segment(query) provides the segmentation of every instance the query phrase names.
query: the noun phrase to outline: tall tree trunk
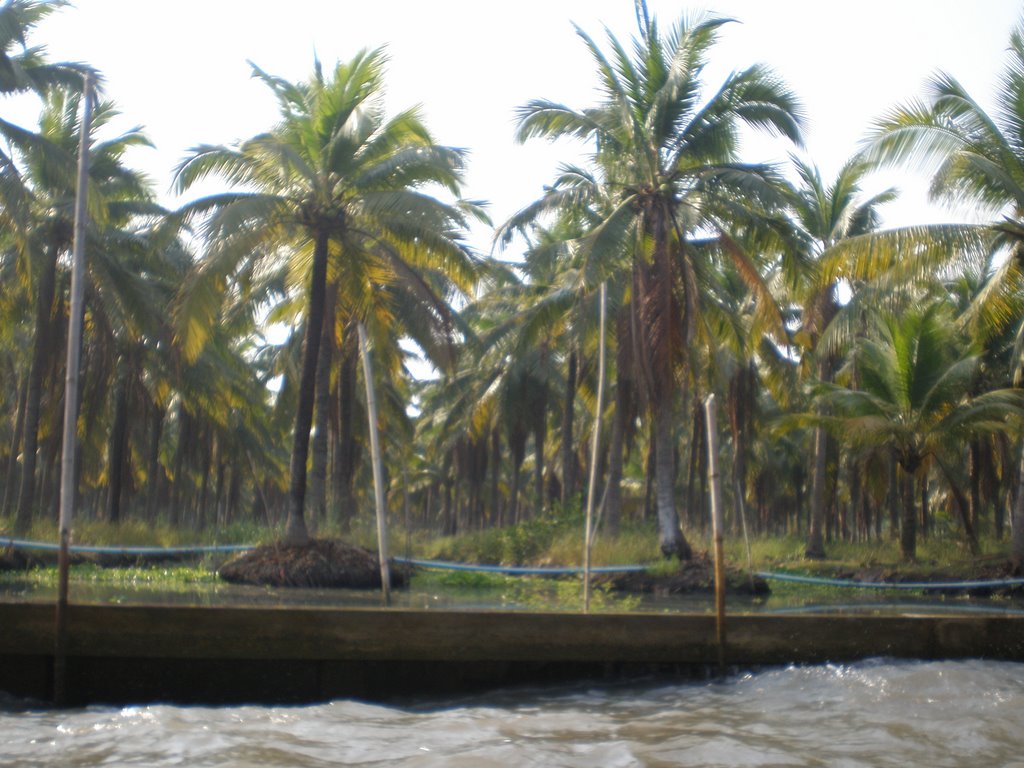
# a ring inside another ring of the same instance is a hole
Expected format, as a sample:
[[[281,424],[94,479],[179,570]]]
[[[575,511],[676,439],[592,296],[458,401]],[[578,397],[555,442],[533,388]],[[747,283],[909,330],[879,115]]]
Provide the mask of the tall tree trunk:
[[[18,483],[18,457],[21,451],[21,446],[23,439],[26,413],[28,376],[22,379],[17,402],[14,431],[11,443],[11,450],[5,476],[4,497],[0,516],[7,517],[11,512],[16,494],[15,488]]]
[[[308,495],[310,512],[310,522],[314,531],[327,517],[326,501],[328,450],[328,435],[331,393],[330,386],[331,370],[335,340],[334,298],[336,294],[336,287],[332,284],[328,290],[326,314],[323,326],[321,344],[316,376],[315,399],[315,423],[312,441],[312,462]]]
[[[888,500],[890,529],[889,534],[891,539],[898,539],[900,527],[900,491],[898,467],[898,462],[894,452],[890,452],[888,463],[888,475],[889,485]]]
[[[47,251],[46,260],[40,278],[37,298],[35,332],[27,391],[21,487],[14,528],[16,533],[25,535],[31,525],[35,502],[35,492],[38,440],[44,373],[51,354],[53,328],[52,319],[55,289],[58,248],[52,245]]]
[[[547,393],[547,385],[541,384],[539,402],[534,405],[532,428],[535,454],[534,479],[534,501],[533,516],[538,517],[542,515],[545,507],[544,477]]]
[[[182,511],[186,469],[185,464],[185,459],[188,447],[193,439],[194,425],[194,420],[185,407],[183,401],[179,401],[177,418],[178,424],[178,439],[174,456],[171,483],[170,508],[168,517],[169,523],[172,527],[178,526],[183,518]]]
[[[521,468],[525,455],[526,431],[520,423],[511,424],[509,436],[509,445],[512,458],[512,474],[510,486],[509,511],[508,522],[513,525],[520,522],[519,490]]]
[[[491,429],[491,451],[492,455],[490,463],[490,490],[489,497],[490,511],[489,518],[492,526],[501,526],[499,486],[499,476],[501,465],[501,441],[499,429]]]
[[[824,428],[819,426],[814,429],[811,505],[808,538],[805,554],[806,558],[821,559],[825,557],[824,537],[825,509],[826,461],[827,436]]]
[[[123,359],[119,359],[117,366],[117,379],[114,392],[114,413],[108,452],[108,489],[106,509],[106,518],[111,524],[118,525],[121,520],[121,504],[125,459],[125,449],[127,440],[128,398],[127,364]]]
[[[921,481],[920,528],[920,532],[922,540],[927,541],[930,533],[930,509],[927,471]]]
[[[751,414],[753,391],[753,372],[749,366],[743,366],[730,382],[728,406],[733,448],[733,485],[734,509],[733,530],[738,533],[745,524],[745,513],[747,466],[748,439],[751,422]]]
[[[692,427],[691,431],[686,494],[686,507],[688,518],[692,524],[696,520],[702,535],[706,533],[708,521],[708,515],[704,514],[704,498],[701,492],[702,487],[701,480],[704,463],[707,457],[706,442],[706,431],[704,427],[706,416],[698,401],[695,401],[692,413]]]
[[[1024,573],[1024,452],[1022,450],[1018,475],[1018,488],[1014,506],[1011,527],[1011,560],[1015,574]]]
[[[317,233],[315,237],[307,318],[290,464],[289,504],[284,537],[287,544],[298,545],[308,543],[309,537],[304,515],[306,493],[307,463],[316,389],[316,375],[325,309],[328,250],[328,239],[326,233]]]
[[[233,522],[237,515],[238,504],[241,492],[241,480],[242,474],[237,462],[231,467],[231,477],[225,510],[225,524],[229,525]]]
[[[674,500],[675,461],[672,437],[672,413],[671,402],[665,397],[663,401],[654,404],[654,435],[656,447],[655,462],[655,477],[660,551],[665,558],[676,556],[682,560],[692,559],[692,551],[682,532]]]
[[[973,438],[969,444],[969,462],[968,466],[970,513],[970,523],[974,531],[978,529],[981,513],[981,448],[979,438]]]
[[[972,554],[976,556],[981,554],[980,546],[972,522],[970,511],[970,503],[959,487],[951,471],[943,462],[939,461],[938,466],[946,479],[954,499],[954,503],[964,531],[965,538]]]
[[[152,420],[146,467],[147,474],[146,495],[146,505],[145,518],[151,522],[155,520],[159,501],[160,477],[163,473],[159,459],[159,450],[163,427],[164,417],[163,410],[151,403]]]
[[[564,507],[576,491],[576,479],[575,475],[576,463],[574,447],[574,408],[577,379],[577,354],[575,346],[571,351],[569,356],[561,434],[561,454],[562,476],[561,501]]]
[[[608,448],[608,474],[601,504],[601,516],[607,533],[615,537],[619,532],[621,520],[621,488],[623,469],[626,408],[620,391],[622,384],[621,379],[616,393],[616,402]]]
[[[864,506],[861,502],[862,492],[860,464],[854,459],[848,459],[848,479],[850,498],[849,507],[852,519],[853,533],[853,540],[858,541],[867,540],[867,525],[864,514]]]
[[[911,562],[916,559],[916,536],[917,518],[915,484],[914,473],[903,468],[903,503],[900,522],[900,545],[901,557],[904,561]]]
[[[355,337],[354,332],[346,334],[341,352],[342,356],[339,372],[338,398],[339,404],[339,437],[336,449],[338,453],[338,476],[336,485],[340,515],[340,525],[343,532],[349,531],[356,514],[356,502],[354,492],[354,483],[356,455],[354,424],[356,374],[356,350],[349,337]]]

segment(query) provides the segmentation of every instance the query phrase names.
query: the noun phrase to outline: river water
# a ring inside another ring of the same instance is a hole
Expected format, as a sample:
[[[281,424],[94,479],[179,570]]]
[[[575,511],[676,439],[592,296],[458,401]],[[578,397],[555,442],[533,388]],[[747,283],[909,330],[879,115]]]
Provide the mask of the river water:
[[[72,710],[32,710],[23,702],[0,699],[0,761],[6,768],[110,766],[351,766],[587,766],[900,766],[977,766],[1024,767],[1024,664],[988,662],[896,662],[874,660],[853,665],[792,667],[736,676],[723,682],[680,683],[651,680],[625,684],[516,689],[455,700],[411,701],[399,707],[344,701],[301,707],[239,707],[217,708],[150,706]]]

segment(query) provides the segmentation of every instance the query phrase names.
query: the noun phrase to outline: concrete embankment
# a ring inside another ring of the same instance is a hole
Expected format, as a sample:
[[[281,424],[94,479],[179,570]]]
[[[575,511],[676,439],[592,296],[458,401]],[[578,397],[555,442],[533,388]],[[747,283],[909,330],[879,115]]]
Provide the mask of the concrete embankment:
[[[702,676],[713,672],[718,659],[714,616],[681,614],[590,614],[430,611],[395,609],[254,608],[73,605],[69,607],[67,703],[137,703],[159,701],[187,703],[302,702],[344,697],[387,699],[398,696],[447,694],[495,686],[552,680],[649,674]],[[741,668],[790,663],[843,662],[878,656],[927,659],[980,658],[1024,661],[1024,618],[1008,616],[736,615],[727,618],[726,664]],[[47,701],[53,689],[54,606],[35,603],[0,603],[0,691]]]

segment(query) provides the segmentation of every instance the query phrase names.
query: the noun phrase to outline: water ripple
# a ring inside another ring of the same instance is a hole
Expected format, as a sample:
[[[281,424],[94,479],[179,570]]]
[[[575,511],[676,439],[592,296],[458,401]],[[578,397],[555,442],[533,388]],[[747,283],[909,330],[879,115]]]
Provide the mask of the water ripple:
[[[1024,664],[971,661],[934,663],[871,661],[860,664],[791,667],[738,676],[724,683],[688,684],[644,683],[509,690],[482,696],[388,707],[347,700],[306,707],[247,707],[213,708],[158,706],[51,711],[29,708],[9,698],[0,698],[0,754],[9,768],[112,766],[292,766],[312,768],[331,766],[469,767],[632,766],[837,766],[842,767],[927,765],[931,768],[987,765],[1024,765]]]

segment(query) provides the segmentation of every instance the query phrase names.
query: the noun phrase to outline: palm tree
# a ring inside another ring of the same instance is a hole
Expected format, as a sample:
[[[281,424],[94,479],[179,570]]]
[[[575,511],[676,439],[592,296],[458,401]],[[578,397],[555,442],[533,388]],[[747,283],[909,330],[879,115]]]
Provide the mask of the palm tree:
[[[9,94],[29,91],[41,94],[53,87],[81,88],[84,66],[75,64],[51,63],[45,59],[45,49],[41,47],[28,47],[28,36],[38,24],[55,11],[70,4],[65,0],[7,0],[0,8],[0,94]]]
[[[207,175],[220,175],[241,190],[204,198],[186,207],[189,215],[211,213],[204,226],[211,250],[197,280],[197,300],[184,315],[185,348],[195,354],[205,340],[203,313],[195,314],[211,284],[223,287],[239,263],[252,257],[272,261],[285,256],[290,259],[293,284],[308,282],[303,351],[291,457],[286,541],[300,544],[308,539],[304,516],[307,456],[315,398],[315,386],[329,282],[345,292],[336,310],[339,326],[352,330],[358,321],[369,321],[371,335],[378,336],[389,307],[371,301],[376,289],[403,283],[416,293],[430,321],[422,332],[452,335],[449,311],[422,270],[439,270],[461,287],[472,281],[473,260],[459,238],[468,209],[456,203],[446,203],[427,193],[431,185],[456,196],[461,183],[463,152],[436,145],[414,109],[386,120],[381,104],[385,58],[380,50],[360,53],[325,76],[318,62],[308,82],[291,83],[253,67],[254,74],[272,90],[280,106],[281,120],[273,129],[233,146],[200,146],[177,168],[176,185],[182,191]],[[215,305],[207,305],[206,322],[215,312]]]
[[[56,89],[48,92],[40,120],[40,136],[15,143],[12,147],[29,196],[28,217],[19,221],[20,256],[28,266],[22,273],[32,276],[36,316],[24,422],[23,466],[15,528],[22,532],[29,526],[35,505],[35,473],[40,414],[45,373],[58,348],[55,317],[63,314],[63,301],[57,294],[59,260],[72,246],[74,195],[74,175],[79,137],[79,93]],[[118,294],[127,304],[116,310],[112,303],[107,307],[120,315],[117,323],[126,324],[133,312],[144,311],[145,304],[134,291],[120,292],[136,282],[113,257],[118,251],[115,240],[128,237],[117,230],[126,226],[134,216],[158,214],[159,210],[151,201],[147,179],[122,164],[126,149],[149,144],[140,131],[134,130],[95,144],[91,149],[89,202],[91,250],[100,257],[90,261],[90,281],[112,302]],[[94,112],[93,126],[99,132],[117,113],[109,103],[99,103]]]
[[[0,95],[31,93],[43,96],[54,87],[79,92],[83,86],[83,75],[89,68],[82,64],[52,63],[47,61],[44,47],[28,47],[28,38],[36,26],[53,12],[68,5],[64,0],[7,0],[0,8]],[[0,150],[0,215],[13,230],[19,230],[18,223],[28,216],[29,195],[8,150]],[[48,145],[34,133],[0,118],[0,134],[8,143],[35,144],[35,152],[46,153]],[[59,156],[52,159],[58,167],[62,162]],[[98,74],[93,72],[94,83],[100,80]]]
[[[738,227],[765,223],[767,206],[777,201],[777,180],[769,168],[737,162],[738,130],[744,123],[798,140],[800,119],[796,100],[764,66],[754,66],[733,74],[716,90],[708,94],[701,83],[704,65],[725,19],[703,16],[682,19],[664,35],[645,13],[637,13],[641,31],[632,56],[614,36],[609,35],[609,55],[581,30],[577,30],[595,60],[603,98],[597,106],[579,111],[548,100],[533,100],[520,110],[517,139],[575,137],[594,142],[594,188],[607,200],[600,219],[579,243],[599,282],[623,263],[629,275],[631,327],[635,329],[634,362],[651,417],[656,456],[657,503],[661,552],[689,559],[692,551],[681,531],[674,499],[674,404],[677,387],[700,328],[701,290],[711,254],[720,254],[733,263],[757,295],[763,312],[775,307],[753,259],[730,234]],[[556,183],[543,199],[508,224],[512,229],[527,218],[564,205],[567,188]],[[714,239],[718,248],[694,248],[695,238]],[[587,184],[567,190],[575,197],[587,194]]]
[[[933,461],[950,484],[955,483],[952,468],[967,440],[978,435],[1010,430],[1010,414],[1021,415],[1024,403],[1018,390],[995,390],[972,397],[981,362],[977,354],[959,354],[949,307],[934,301],[896,315],[876,313],[873,336],[861,341],[852,360],[859,388],[824,384],[822,398],[836,413],[819,419],[821,423],[854,448],[892,450],[903,473],[903,502],[900,526],[901,557],[912,561],[916,555],[916,486],[924,481]],[[969,522],[961,507],[961,518],[969,541],[977,547]]]
[[[788,270],[796,287],[797,301],[800,306],[801,327],[794,337],[801,352],[804,378],[814,375],[821,383],[830,381],[838,344],[820,344],[824,334],[846,340],[849,318],[855,316],[855,305],[843,312],[839,302],[837,281],[821,266],[835,263],[849,239],[870,237],[880,226],[879,208],[895,196],[894,190],[888,190],[863,200],[860,194],[861,184],[871,168],[865,161],[855,158],[845,163],[830,186],[824,183],[818,169],[794,157],[793,162],[801,181],[793,191],[791,205],[802,246],[795,269]],[[823,427],[817,426],[813,435],[811,485],[811,505],[806,557],[824,558],[824,492],[826,481],[826,435]]]
[[[938,72],[928,83],[926,98],[895,108],[878,123],[871,151],[873,158],[890,163],[914,163],[936,168],[929,193],[935,200],[971,204],[990,219],[986,224],[960,227],[1008,255],[993,272],[968,315],[985,334],[995,335],[1008,324],[1016,325],[1019,351],[1024,343],[1024,318],[1013,310],[1013,298],[1024,286],[1024,23],[1012,32],[1008,51],[1009,59],[995,97],[995,112],[990,116],[952,75]],[[1013,519],[1013,558],[1018,568],[1024,563],[1024,494],[1019,492]],[[1020,478],[1024,490],[1024,472]]]

